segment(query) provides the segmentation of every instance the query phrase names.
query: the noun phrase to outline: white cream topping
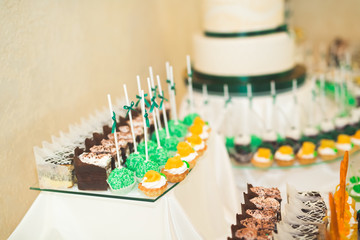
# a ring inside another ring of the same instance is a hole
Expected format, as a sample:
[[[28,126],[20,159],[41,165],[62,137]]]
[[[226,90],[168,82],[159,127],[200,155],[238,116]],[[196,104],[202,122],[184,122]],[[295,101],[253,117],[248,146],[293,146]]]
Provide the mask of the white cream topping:
[[[254,160],[258,162],[267,162],[271,161],[270,158],[259,157],[257,152],[254,156]]]
[[[188,170],[187,164],[185,163],[183,163],[183,165],[181,167],[177,168],[168,169],[164,168],[164,172],[165,171],[171,174],[181,174],[185,172],[187,170]]]
[[[270,130],[266,132],[263,136],[263,140],[266,141],[277,141],[277,136],[275,132],[275,131]]]
[[[360,139],[353,137],[351,139],[352,144],[353,142],[354,144],[359,146],[360,144]]]
[[[243,134],[239,135],[235,138],[235,144],[240,145],[249,145],[251,141],[250,137],[247,135],[241,135]]]
[[[318,130],[316,128],[312,127],[306,127],[304,131],[304,135],[309,136],[313,136],[318,134]]]
[[[318,150],[319,154],[324,155],[336,155],[335,149],[328,147],[319,147]]]
[[[196,152],[191,153],[187,156],[183,157],[181,157],[181,160],[189,162],[193,161],[198,155],[199,154],[195,151]],[[177,152],[176,156],[180,156]]]
[[[194,147],[192,148],[196,151],[199,151],[204,149],[205,147],[205,142],[203,141],[202,140],[201,144],[195,145],[193,146],[190,142],[186,142],[190,145]]]
[[[103,168],[107,167],[110,164],[111,160],[111,155],[109,154],[97,154],[90,152],[92,153],[84,153],[79,156],[79,159],[83,162],[89,164],[95,165]]]
[[[279,151],[276,151],[275,156],[275,158],[281,160],[286,161],[290,161],[294,159],[294,155],[290,154],[284,154]]]
[[[350,143],[337,143],[336,146],[339,150],[346,151],[348,151],[352,149],[352,144]]]
[[[324,120],[326,121],[323,121],[320,125],[321,130],[324,132],[328,132],[334,130],[335,128],[334,124],[329,120]]]
[[[160,180],[152,182],[145,182],[146,178],[147,179],[145,176],[141,182],[142,186],[149,189],[155,189],[163,187],[167,182],[166,178],[163,176],[161,176]]]
[[[301,134],[300,130],[299,130],[296,128],[292,128],[286,133],[286,137],[289,138],[296,140],[299,140],[301,136]]]
[[[298,154],[299,154],[300,157],[306,159],[310,159],[315,157],[315,154],[314,153],[308,154],[302,154],[302,149],[300,149]]]
[[[199,136],[200,138],[204,140],[209,138],[209,133],[207,131],[203,131]]]
[[[349,121],[348,118],[344,117],[339,117],[341,118],[336,118],[335,121],[335,125],[337,128],[341,128],[348,124]]]
[[[205,132],[209,131],[209,129],[210,129],[208,125],[205,124],[205,126],[204,124],[202,129],[204,133]]]

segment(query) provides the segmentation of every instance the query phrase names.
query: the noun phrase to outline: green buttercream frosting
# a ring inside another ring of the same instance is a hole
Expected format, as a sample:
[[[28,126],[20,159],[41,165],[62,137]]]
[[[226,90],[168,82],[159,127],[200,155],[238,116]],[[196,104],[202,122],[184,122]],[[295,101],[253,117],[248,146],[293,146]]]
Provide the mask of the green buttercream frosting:
[[[169,123],[169,131],[171,136],[176,136],[174,137],[182,138],[186,136],[188,130],[188,126],[184,124],[179,121],[176,125],[174,120],[170,120]]]
[[[177,146],[179,142],[179,140],[175,137],[169,137],[171,138],[164,139],[164,140],[162,144],[163,148],[164,148],[170,151],[177,151]]]
[[[148,153],[149,155],[153,153],[157,148],[157,143],[153,141],[147,141],[147,145]],[[141,154],[145,154],[145,141],[144,141],[140,143],[137,148],[138,150]]]
[[[136,167],[136,165],[139,161],[143,161],[146,159],[143,156],[138,153],[131,153],[129,157],[126,160],[126,164],[127,168],[131,170],[131,171],[135,171]]]
[[[108,182],[112,189],[115,190],[121,189],[129,186],[135,182],[134,175],[134,173],[130,170],[126,168],[115,168],[110,174],[108,178]]]
[[[167,161],[170,156],[168,155],[171,155],[168,150],[164,149],[166,148],[162,148],[160,149],[156,149],[155,153],[154,154],[150,156],[150,160],[157,163],[160,167],[161,166],[165,165]]]
[[[188,114],[184,119],[183,123],[188,126],[191,126],[193,123],[195,118],[200,116],[198,115],[200,114],[194,113],[190,113],[192,114]]]
[[[147,161],[149,162],[139,162],[136,166],[136,177],[140,178],[144,178],[143,177],[149,170],[153,170],[159,172],[159,165],[156,163],[152,161]]]

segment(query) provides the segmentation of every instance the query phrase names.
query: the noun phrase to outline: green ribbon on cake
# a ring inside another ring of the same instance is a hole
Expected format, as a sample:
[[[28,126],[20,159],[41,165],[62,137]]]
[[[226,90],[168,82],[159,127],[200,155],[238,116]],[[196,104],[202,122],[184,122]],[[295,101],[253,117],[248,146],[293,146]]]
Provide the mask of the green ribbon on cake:
[[[217,37],[221,38],[234,37],[246,37],[257,36],[261,35],[272,34],[282,32],[288,32],[288,28],[286,24],[285,24],[272,29],[260,30],[261,31],[242,32],[225,33],[217,32],[213,32],[205,31],[205,35],[209,37]]]
[[[171,84],[171,82],[168,78],[166,81],[169,85],[170,83],[171,89],[172,91],[173,89],[175,96],[176,94],[175,83],[173,84]]]
[[[299,88],[305,81],[306,71],[302,65],[297,65],[293,68],[282,72],[276,73],[263,75],[249,76],[229,76],[213,75],[207,74],[197,71],[193,68],[193,79],[192,83],[195,90],[202,91],[202,85],[206,84],[209,92],[212,92],[212,94],[216,94],[223,95],[223,88],[224,84],[228,84],[229,90],[232,94],[246,96],[247,94],[247,85],[249,82],[252,86],[252,91],[254,96],[264,95],[268,95],[271,89],[271,81],[275,81],[276,85],[276,92],[280,93],[283,91],[288,91],[292,89],[292,80],[296,79]],[[188,84],[188,80],[186,76],[184,79],[187,85]]]
[[[161,100],[159,107],[160,110],[162,110],[164,100],[167,101],[169,100],[164,97],[164,92],[163,90],[161,95],[159,94],[158,96]]]
[[[149,127],[150,127],[150,125],[147,111],[146,110],[145,108],[145,112],[144,117],[146,121],[146,126]]]
[[[150,104],[145,97],[149,96],[147,95],[149,94],[144,94],[144,98],[146,106],[148,107],[152,106]],[[139,103],[142,99],[142,97],[138,95],[136,95],[136,97],[138,100],[135,105],[135,107],[137,107]]]
[[[154,109],[154,107],[158,108],[159,107],[155,100],[156,100],[156,96],[153,96],[151,99],[152,104],[151,105],[150,109],[150,113],[152,113]]]
[[[135,103],[132,101],[131,102],[130,106],[124,105],[123,107],[126,111],[127,109],[126,118],[131,110],[137,111],[133,108]]]
[[[113,112],[113,116],[112,117],[113,123],[111,133],[114,133],[116,130],[116,124],[117,126],[116,120],[116,116],[114,110]]]

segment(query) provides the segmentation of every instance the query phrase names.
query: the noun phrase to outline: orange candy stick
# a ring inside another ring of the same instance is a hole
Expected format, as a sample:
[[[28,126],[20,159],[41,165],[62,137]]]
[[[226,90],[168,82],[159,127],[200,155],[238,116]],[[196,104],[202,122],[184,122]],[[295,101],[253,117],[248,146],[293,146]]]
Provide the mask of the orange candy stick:
[[[345,196],[346,188],[345,190],[346,184],[346,178],[348,167],[349,156],[348,155],[348,151],[346,151],[343,160],[341,161],[340,172],[340,186],[339,191],[340,195],[339,197],[340,211],[339,216],[340,214],[340,219],[338,219],[342,222],[344,220],[344,216],[346,200]]]
[[[339,229],[338,225],[336,209],[335,204],[334,198],[332,193],[329,193],[329,197],[330,213],[331,220],[330,223],[330,239],[332,240],[336,240],[340,239],[339,233]]]

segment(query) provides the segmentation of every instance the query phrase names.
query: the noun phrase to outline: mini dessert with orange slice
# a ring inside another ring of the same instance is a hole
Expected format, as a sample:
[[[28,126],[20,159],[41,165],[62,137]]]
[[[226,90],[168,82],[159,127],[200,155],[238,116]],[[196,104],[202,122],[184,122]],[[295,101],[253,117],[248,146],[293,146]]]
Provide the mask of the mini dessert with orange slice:
[[[197,160],[199,156],[198,154],[188,143],[184,142],[180,142],[177,146],[177,152],[176,156],[179,156],[183,162],[184,161],[185,161],[189,163],[189,166],[191,170],[196,164]]]
[[[255,166],[261,168],[266,168],[271,166],[273,162],[273,156],[270,149],[266,148],[259,148],[251,160],[251,163]]]
[[[196,117],[193,124],[189,129],[189,135],[199,135],[200,138],[204,140],[207,140],[209,137],[209,133],[211,130],[201,118],[197,117]]]
[[[318,153],[320,158],[325,161],[333,160],[339,156],[338,151],[336,147],[335,141],[327,139],[323,139],[320,141],[320,145],[318,148]]]
[[[351,137],[345,134],[339,134],[337,138],[336,146],[340,155],[344,155],[347,150],[351,155],[355,150],[354,145],[351,141]]]
[[[206,146],[205,141],[202,140],[199,135],[193,135],[186,138],[187,142],[188,143],[189,143],[194,150],[198,153],[199,157],[203,155],[203,154],[207,148],[207,144]]]
[[[294,152],[292,147],[288,145],[283,145],[285,146],[281,146],[275,153],[275,156],[274,156],[276,163],[280,166],[289,166],[293,165],[295,161],[295,157]]]
[[[315,162],[317,157],[316,146],[314,143],[305,141],[297,154],[297,158],[299,162],[301,165],[305,165],[310,164]]]
[[[175,183],[180,182],[185,179],[185,178],[189,171],[189,164],[185,161],[181,161],[180,156],[174,156],[176,157],[169,158],[165,166],[161,171],[161,173],[165,174],[168,182]]]
[[[351,141],[354,145],[355,148],[358,149],[360,148],[360,130],[357,130],[355,134],[351,137]]]
[[[168,184],[165,175],[152,170],[149,170],[144,176],[142,180],[138,185],[138,187],[146,196],[151,197],[157,197],[164,193],[167,188]]]

